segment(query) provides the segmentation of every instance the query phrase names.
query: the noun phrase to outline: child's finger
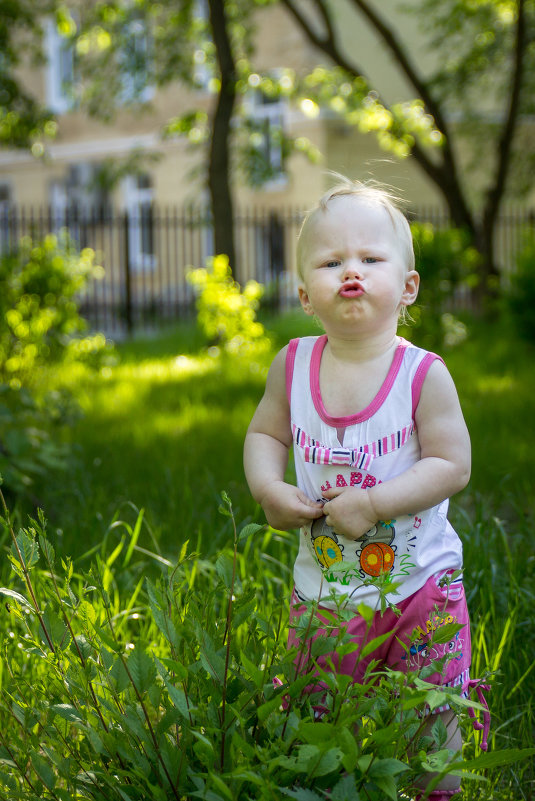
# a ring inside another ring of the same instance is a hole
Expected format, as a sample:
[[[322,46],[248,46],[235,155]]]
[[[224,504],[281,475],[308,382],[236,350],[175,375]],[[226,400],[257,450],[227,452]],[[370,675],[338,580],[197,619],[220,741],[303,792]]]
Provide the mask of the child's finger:
[[[337,497],[349,488],[346,487],[337,487],[322,491],[323,497],[331,500]]]
[[[304,506],[303,515],[308,519],[317,519],[323,515],[323,504],[316,505],[308,504]]]

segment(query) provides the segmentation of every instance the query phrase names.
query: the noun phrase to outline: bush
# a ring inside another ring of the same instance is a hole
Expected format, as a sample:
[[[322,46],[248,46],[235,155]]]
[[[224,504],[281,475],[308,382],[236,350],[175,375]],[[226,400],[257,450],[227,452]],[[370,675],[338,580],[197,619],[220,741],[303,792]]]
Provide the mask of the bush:
[[[401,333],[410,337],[412,327],[416,330],[419,345],[432,349],[455,345],[463,341],[467,334],[466,326],[451,313],[452,301],[461,287],[472,288],[477,281],[476,270],[479,258],[478,252],[467,244],[467,238],[460,229],[436,229],[429,223],[412,223],[411,228],[413,237],[416,260],[416,268],[421,274],[421,283],[417,303],[409,309],[412,325],[405,325]]]
[[[506,296],[506,302],[512,314],[514,323],[519,334],[528,341],[535,342],[535,235],[532,233],[525,237],[524,245],[516,259],[516,270],[511,277],[511,284]]]
[[[167,563],[158,580],[146,578],[147,566],[134,564],[140,521],[110,554],[100,553],[90,571],[75,570],[69,559],[58,560],[48,539],[43,516],[15,536],[6,515],[5,524],[12,542],[10,555],[15,581],[0,590],[10,604],[2,622],[10,627],[0,703],[0,788],[11,799],[90,799],[112,801],[202,799],[209,801],[246,801],[287,797],[309,801],[321,801],[330,787],[332,799],[396,800],[421,774],[473,771],[528,756],[535,748],[487,755],[464,761],[445,748],[445,728],[438,723],[428,736],[423,733],[422,709],[448,703],[462,712],[468,704],[455,690],[435,688],[417,674],[387,673],[371,676],[363,687],[325,670],[321,676],[328,688],[323,719],[315,721],[312,696],[304,690],[314,675],[295,676],[294,653],[287,651],[278,589],[270,599],[269,577],[251,577],[251,558],[259,549],[260,526],[250,524],[237,532],[229,499],[224,496],[222,511],[230,520],[234,542],[212,562],[192,560],[183,546],[177,565]],[[330,638],[340,653],[357,647],[340,636]],[[242,563],[239,547],[248,548],[252,537],[258,539]],[[314,646],[317,655],[327,639],[319,637]],[[122,561],[121,571],[111,572]]]
[[[263,292],[263,287],[255,281],[248,281],[243,290],[234,279],[226,256],[219,255],[209,260],[208,269],[200,268],[189,272],[188,279],[198,292],[197,306],[198,314],[198,323],[211,347],[219,348],[226,354],[257,353],[264,353],[270,348],[270,342],[261,323],[256,320],[256,315]]]
[[[100,276],[100,269],[94,265],[94,252],[86,248],[80,254],[66,234],[59,237],[50,234],[37,244],[29,237],[22,238],[18,252],[0,258],[0,465],[7,488],[17,494],[28,491],[37,477],[65,465],[68,451],[59,441],[58,432],[61,425],[72,421],[74,402],[63,393],[44,393],[42,380],[44,368],[64,362],[71,364],[80,361],[92,366],[99,364],[111,348],[102,335],[82,336],[87,324],[78,313],[77,298],[89,279]]]
[[[37,244],[29,237],[22,238],[18,252],[0,259],[0,379],[15,386],[29,383],[35,368],[47,363],[60,360],[86,328],[85,320],[78,314],[77,296],[91,278],[99,277],[102,270],[94,265],[95,253],[89,249],[78,252],[66,233],[58,238],[50,234]],[[106,345],[102,337],[98,343],[101,349]]]

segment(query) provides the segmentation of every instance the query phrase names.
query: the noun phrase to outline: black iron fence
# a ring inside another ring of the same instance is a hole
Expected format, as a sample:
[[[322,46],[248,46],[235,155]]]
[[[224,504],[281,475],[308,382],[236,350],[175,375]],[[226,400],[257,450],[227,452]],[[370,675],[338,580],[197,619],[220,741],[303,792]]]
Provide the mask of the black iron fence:
[[[154,326],[191,315],[194,308],[194,292],[187,280],[187,270],[205,265],[207,259],[214,254],[210,212],[204,207],[163,208],[152,205],[140,205],[136,210],[124,211],[109,208],[56,210],[18,207],[0,208],[0,254],[13,250],[22,236],[30,235],[35,239],[66,228],[80,248],[89,247],[96,251],[98,263],[104,267],[103,277],[92,282],[80,299],[82,312],[94,328],[116,335]],[[238,212],[235,217],[236,263],[232,272],[241,284],[253,278],[266,286],[266,302],[279,309],[296,302],[295,244],[303,212],[297,209],[252,209]],[[515,256],[523,241],[526,230],[535,226],[535,211],[518,207],[508,209],[501,215],[496,233],[497,260],[506,279],[514,268]],[[440,208],[420,208],[413,214],[413,218],[442,227],[449,225],[449,216]]]

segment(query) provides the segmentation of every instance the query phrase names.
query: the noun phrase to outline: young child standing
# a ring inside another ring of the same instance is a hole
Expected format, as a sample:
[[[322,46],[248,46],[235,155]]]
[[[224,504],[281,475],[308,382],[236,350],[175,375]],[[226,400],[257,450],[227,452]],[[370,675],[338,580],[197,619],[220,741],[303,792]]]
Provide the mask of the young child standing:
[[[462,544],[447,519],[448,498],[466,486],[470,473],[470,443],[454,384],[442,360],[396,336],[399,314],[416,300],[420,278],[415,270],[411,232],[407,220],[389,193],[374,186],[345,180],[327,193],[306,217],[298,241],[299,298],[306,314],[318,317],[326,334],[292,341],[275,358],[269,372],[265,391],[246,434],[244,458],[246,475],[253,496],[262,507],[271,526],[278,529],[300,528],[300,546],[294,569],[293,619],[303,612],[299,602],[316,601],[325,608],[334,608],[329,598],[333,590],[356,612],[347,629],[356,642],[390,631],[392,635],[367,661],[346,654],[337,669],[361,681],[371,658],[399,670],[415,669],[451,653],[442,674],[429,677],[431,682],[469,688],[470,632],[462,579],[450,579],[462,566]],[[399,587],[392,599],[402,614],[376,612],[371,632],[356,610],[361,602],[378,610],[380,595],[371,578],[388,571]],[[456,639],[446,646],[426,647],[437,624],[436,607],[449,619],[464,625]],[[459,750],[462,742],[455,715],[448,708],[439,712],[450,734],[448,748]],[[458,778],[448,776],[430,798],[443,801],[459,788]],[[294,447],[297,487],[284,482],[290,447]],[[292,631],[289,644],[297,642]]]

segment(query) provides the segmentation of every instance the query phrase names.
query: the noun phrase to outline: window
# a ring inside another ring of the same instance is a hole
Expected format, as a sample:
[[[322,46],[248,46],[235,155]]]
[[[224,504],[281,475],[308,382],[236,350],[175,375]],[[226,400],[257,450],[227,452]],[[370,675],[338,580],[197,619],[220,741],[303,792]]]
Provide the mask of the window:
[[[249,109],[253,139],[258,156],[262,162],[259,173],[265,179],[258,181],[254,179],[253,183],[262,183],[266,189],[271,185],[278,186],[286,180],[284,157],[284,136],[286,105],[285,101],[278,97],[270,97],[257,90],[250,98]]]
[[[151,57],[150,50],[151,40],[143,20],[135,19],[128,24],[128,34],[125,39],[119,55],[119,66],[121,73],[122,90],[121,95],[123,102],[128,103],[139,101],[144,102],[151,100],[154,94],[154,87],[150,82],[149,68]]]
[[[5,183],[0,183],[0,255],[8,253],[15,244],[15,236],[16,232],[11,223],[11,216],[10,214],[12,202],[11,187]]]
[[[122,187],[125,200],[124,206],[128,214],[128,239],[130,263],[130,267],[135,270],[154,269],[156,265],[153,214],[153,207],[154,192],[151,179],[148,174],[130,175],[124,179]]]
[[[67,226],[70,234],[80,247],[85,247],[88,243],[88,227],[95,216],[106,204],[107,199],[106,193],[99,189],[96,181],[99,165],[95,162],[80,162],[69,166],[64,178],[55,180],[50,184],[49,193],[50,210],[54,228],[56,231]]]
[[[64,113],[72,109],[74,105],[72,90],[74,78],[74,65],[73,48],[69,41],[60,35],[53,20],[48,20],[46,30],[47,72],[47,104],[54,113]]]

